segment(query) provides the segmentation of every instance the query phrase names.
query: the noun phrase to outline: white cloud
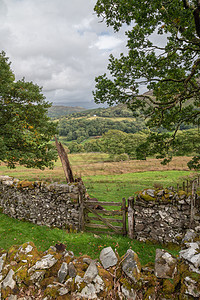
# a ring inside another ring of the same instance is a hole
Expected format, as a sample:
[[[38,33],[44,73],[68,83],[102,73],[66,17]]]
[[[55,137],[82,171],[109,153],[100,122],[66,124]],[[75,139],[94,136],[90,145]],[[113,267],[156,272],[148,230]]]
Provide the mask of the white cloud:
[[[99,23],[99,19],[95,15],[93,10],[96,0],[4,0],[0,0],[0,51],[4,50],[12,63],[11,66],[18,80],[23,77],[27,80],[32,81],[43,87],[43,90],[48,99],[54,102],[69,102],[91,101],[95,77],[106,72],[109,53],[117,54],[125,49],[124,32],[119,33],[114,36],[112,28],[107,28],[104,23]]]
[[[96,41],[95,46],[101,50],[112,50],[114,49],[123,43],[123,40],[120,39],[113,36],[108,35],[104,35],[99,37],[97,43]]]

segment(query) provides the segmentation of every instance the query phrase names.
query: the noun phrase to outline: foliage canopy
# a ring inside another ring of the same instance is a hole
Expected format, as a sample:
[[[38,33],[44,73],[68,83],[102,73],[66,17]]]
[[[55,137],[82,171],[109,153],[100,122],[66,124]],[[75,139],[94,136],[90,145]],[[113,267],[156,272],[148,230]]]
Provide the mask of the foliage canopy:
[[[15,77],[10,67],[10,64],[4,52],[0,52],[0,56],[0,160],[6,163],[8,167],[14,168],[17,162],[18,163],[27,167],[33,167],[37,168],[52,167],[53,163],[52,162],[57,156],[54,147],[49,142],[56,132],[56,125],[49,121],[47,114],[47,110],[51,105],[47,102],[46,102],[39,86],[31,82],[27,82],[23,79],[15,82]]]
[[[108,26],[113,26],[114,30],[118,31],[124,24],[128,25],[126,34],[127,36],[127,54],[121,54],[119,58],[110,55],[108,68],[110,75],[105,74],[96,78],[96,89],[94,93],[95,103],[102,103],[106,102],[110,105],[117,103],[126,103],[134,111],[141,113],[148,118],[147,125],[153,128],[161,126],[174,133],[173,134],[163,136],[161,133],[153,134],[153,141],[157,143],[156,151],[163,157],[171,158],[170,148],[174,143],[177,131],[183,123],[198,125],[200,112],[199,108],[200,90],[200,59],[199,55],[200,49],[200,1],[195,0],[154,0],[150,1],[142,0],[98,0],[95,7],[96,14],[104,20]],[[141,87],[143,84],[149,92],[141,93]],[[198,152],[193,162],[197,163],[200,158]],[[189,165],[194,168],[194,163]]]

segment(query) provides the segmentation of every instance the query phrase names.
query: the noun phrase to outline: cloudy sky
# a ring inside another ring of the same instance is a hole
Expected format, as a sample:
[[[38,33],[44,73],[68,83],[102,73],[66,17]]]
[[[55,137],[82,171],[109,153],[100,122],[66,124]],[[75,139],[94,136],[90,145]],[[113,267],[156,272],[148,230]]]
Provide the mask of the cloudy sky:
[[[12,63],[11,66],[17,79],[24,77],[26,81],[32,81],[43,87],[43,92],[48,100],[56,104],[60,103],[72,106],[92,106],[93,101],[92,93],[95,83],[95,77],[106,72],[109,54],[113,53],[116,56],[125,49],[125,39],[123,30],[119,33],[115,33],[97,18],[93,11],[96,0],[0,0],[0,51],[4,50]]]

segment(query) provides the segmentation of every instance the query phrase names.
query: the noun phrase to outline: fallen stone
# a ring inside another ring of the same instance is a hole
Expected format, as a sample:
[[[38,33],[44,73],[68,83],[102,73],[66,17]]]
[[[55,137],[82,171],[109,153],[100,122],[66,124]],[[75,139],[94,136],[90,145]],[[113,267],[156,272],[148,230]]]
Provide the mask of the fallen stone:
[[[189,277],[188,275],[186,278],[185,276],[184,282],[187,288],[185,292],[185,294],[187,294],[196,298],[199,298],[200,296],[200,291],[197,290],[197,282]]]
[[[95,278],[98,275],[98,271],[96,265],[94,261],[92,261],[86,271],[84,275],[84,282],[87,283],[91,283]]]
[[[17,300],[17,295],[10,295],[8,298],[8,300]]]
[[[192,248],[187,248],[189,249],[181,250],[179,253],[179,257],[184,259],[188,261],[189,262],[191,262],[191,258],[196,254],[198,253],[196,249]]]
[[[196,232],[192,229],[188,229],[186,232],[186,233],[182,241],[182,243],[187,242],[193,242],[196,236]]]
[[[92,259],[90,258],[85,258],[84,256],[83,261],[83,262],[88,264],[89,266],[92,261]]]
[[[126,275],[130,278],[135,282],[137,282],[140,278],[141,268],[141,264],[140,264],[138,256],[133,250],[129,249],[128,249],[126,254],[125,255],[123,259],[122,257],[123,262],[122,263],[122,269]]]
[[[195,255],[190,259],[192,260],[190,260],[192,264],[193,264],[195,268],[199,268],[200,266],[200,253],[199,253]]]
[[[60,297],[61,296],[66,295],[69,291],[67,288],[63,287],[62,287],[58,290],[59,292]]]
[[[93,284],[89,283],[86,287],[82,288],[84,289],[82,290],[80,296],[81,294],[81,297],[88,299],[97,299],[97,296],[95,286]]]
[[[4,263],[7,255],[5,252],[0,258],[0,274],[3,268]]]
[[[104,290],[105,285],[102,279],[98,274],[93,280],[94,285],[95,287],[96,293],[100,293],[99,292]]]
[[[10,287],[8,288],[14,289],[16,283],[13,278],[13,275],[16,273],[11,269],[4,280],[3,279],[2,286],[3,288]]]
[[[155,268],[154,273],[155,271],[155,276],[159,278],[174,278],[174,276],[177,270],[177,261],[173,256],[163,249],[156,249]]]
[[[123,286],[122,285],[121,291],[122,289],[122,293],[126,298],[124,299],[128,299],[135,300],[136,298],[136,292],[132,289],[130,290]]]
[[[75,268],[73,263],[71,262],[70,262],[68,267],[69,275],[72,279],[73,278],[76,277],[77,273],[77,272]]]
[[[42,257],[42,259],[36,262],[36,264],[29,269],[28,272],[29,273],[38,269],[47,269],[52,267],[57,261],[57,259],[55,259],[53,255],[49,254],[45,255],[47,256]]]
[[[59,268],[58,275],[58,281],[61,283],[63,283],[68,273],[68,266],[66,262],[63,262],[60,269]]]
[[[152,197],[156,196],[155,195],[155,190],[151,189],[147,189],[146,192],[146,194]]]
[[[46,271],[38,271],[34,272],[30,277],[30,280],[34,282],[39,282],[44,278],[45,272]]]
[[[104,268],[106,269],[113,266],[117,264],[118,260],[117,256],[116,255],[111,247],[109,247],[102,249],[102,250],[100,254],[100,260]]]

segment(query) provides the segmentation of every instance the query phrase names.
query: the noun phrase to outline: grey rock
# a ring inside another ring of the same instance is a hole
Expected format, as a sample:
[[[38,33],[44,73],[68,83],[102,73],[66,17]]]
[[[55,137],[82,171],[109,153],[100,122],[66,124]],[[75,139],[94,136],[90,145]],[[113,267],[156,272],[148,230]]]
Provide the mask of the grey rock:
[[[151,189],[147,189],[146,192],[146,194],[152,197],[155,197],[155,190]]]
[[[61,283],[63,283],[68,273],[68,264],[65,262],[63,262],[60,269],[59,268],[58,275],[58,281]]]
[[[17,300],[17,295],[10,295],[8,298],[8,300]]]
[[[196,232],[192,229],[188,229],[186,232],[186,233],[182,241],[183,243],[186,242],[193,242],[193,241],[196,236]]]
[[[14,289],[16,283],[13,278],[14,273],[15,274],[13,270],[11,269],[4,280],[3,280],[2,284],[3,288],[10,287],[12,289]]]
[[[34,282],[39,282],[44,278],[45,272],[46,271],[38,271],[34,272],[30,277],[30,280]]]
[[[69,291],[67,288],[63,287],[62,287],[58,290],[59,292],[60,297],[61,296],[66,295]]]
[[[177,270],[177,260],[170,254],[166,251],[162,249],[156,249],[155,268],[154,273],[155,271],[155,276],[159,278],[173,278]]]
[[[189,262],[191,262],[191,258],[198,253],[196,249],[192,248],[187,248],[189,249],[181,250],[179,253],[179,257],[184,259],[188,261]]]
[[[35,265],[28,270],[28,274],[29,273],[38,269],[47,269],[52,267],[57,261],[57,259],[55,259],[53,255],[49,254],[48,254],[41,259],[42,260],[37,261]]]
[[[121,291],[122,289],[122,293],[126,298],[124,299],[128,299],[135,300],[136,298],[136,292],[132,289],[130,290],[123,286],[122,285]]]
[[[187,248],[191,248],[195,250],[199,249],[199,242],[194,242],[190,243],[185,243],[185,245]]]
[[[117,264],[118,260],[116,255],[111,247],[109,247],[102,249],[102,250],[100,254],[100,260],[104,268],[106,269],[113,266]]]
[[[95,287],[96,293],[98,293],[103,290],[104,290],[105,285],[102,279],[98,274],[94,279],[93,282]]]
[[[34,248],[30,245],[28,245],[24,250],[25,254],[26,254],[30,253],[33,249]]]
[[[69,275],[69,276],[73,278],[76,277],[77,273],[77,272],[75,268],[73,263],[71,262],[70,262],[68,267]]]
[[[184,282],[187,288],[185,294],[187,294],[196,298],[200,297],[200,293],[197,289],[197,282],[189,277],[188,275],[184,280]]]
[[[199,253],[195,255],[190,259],[192,260],[190,260],[192,264],[193,264],[195,268],[199,268],[200,266],[200,253]]]
[[[88,264],[89,266],[92,261],[92,259],[90,258],[83,258],[83,262]]]
[[[95,278],[98,274],[98,271],[96,265],[94,261],[92,261],[86,271],[84,275],[84,282],[89,283],[91,283]]]
[[[126,275],[130,278],[135,282],[136,282],[139,280],[140,276],[141,268],[139,260],[137,255],[133,250],[129,249],[128,248],[127,252],[124,257],[122,264],[122,269]]]
[[[84,287],[81,293],[81,297],[88,299],[97,299],[97,296],[95,286],[93,284],[89,283],[86,287]]]
[[[3,267],[7,254],[5,253],[1,255],[3,256],[0,257],[0,274],[1,272],[3,268]]]

